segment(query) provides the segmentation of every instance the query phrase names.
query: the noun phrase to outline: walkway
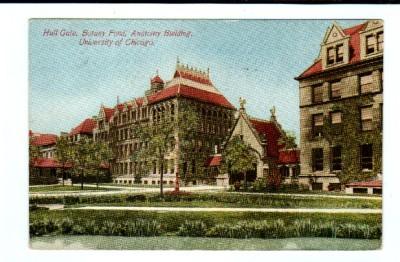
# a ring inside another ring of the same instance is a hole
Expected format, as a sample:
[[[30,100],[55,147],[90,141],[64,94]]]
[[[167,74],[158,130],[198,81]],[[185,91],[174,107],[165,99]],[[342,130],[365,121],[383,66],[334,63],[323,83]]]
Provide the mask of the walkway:
[[[346,209],[332,209],[310,208],[209,208],[187,207],[138,207],[104,206],[84,206],[86,207],[70,208],[67,209],[93,210],[116,210],[139,211],[152,211],[163,212],[167,211],[172,212],[257,212],[280,213],[346,213],[369,214],[381,214],[383,210],[379,209],[356,209],[352,208]]]

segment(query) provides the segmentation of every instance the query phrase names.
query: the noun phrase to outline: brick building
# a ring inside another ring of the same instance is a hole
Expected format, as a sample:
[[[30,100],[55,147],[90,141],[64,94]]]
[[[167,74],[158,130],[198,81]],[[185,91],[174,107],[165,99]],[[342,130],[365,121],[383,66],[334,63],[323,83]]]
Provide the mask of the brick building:
[[[312,65],[295,79],[299,81],[300,95],[300,111],[301,171],[299,182],[310,186],[310,189],[319,190],[337,189],[353,176],[360,180],[370,180],[381,174],[382,150],[383,86],[383,23],[379,20],[373,20],[345,29],[336,23],[331,25],[326,32],[320,47],[319,55]]]
[[[177,152],[183,155],[187,153],[178,149],[176,141],[171,144],[172,149],[165,157],[167,164],[162,171],[160,163],[155,162],[150,170],[145,171],[148,163],[133,160],[131,155],[145,143],[134,136],[134,129],[141,123],[157,124],[176,118],[181,103],[188,103],[197,114],[199,118],[200,124],[196,141],[192,141],[197,144],[197,159],[203,167],[209,155],[220,150],[220,146],[231,130],[234,119],[235,108],[219,91],[211,82],[209,70],[203,71],[181,64],[178,60],[171,80],[165,82],[157,73],[150,81],[150,85],[144,96],[135,98],[122,103],[118,102],[115,107],[109,108],[102,105],[95,120],[96,124],[93,133],[94,139],[107,141],[114,152],[114,159],[111,165],[111,170],[115,183],[134,183],[139,178],[143,184],[160,184],[160,173],[163,171],[164,183],[173,184],[175,180],[175,173],[178,164],[177,157]],[[195,167],[199,165],[194,158],[186,162],[180,167],[189,183],[201,183],[200,174]],[[179,139],[175,134],[175,140]]]

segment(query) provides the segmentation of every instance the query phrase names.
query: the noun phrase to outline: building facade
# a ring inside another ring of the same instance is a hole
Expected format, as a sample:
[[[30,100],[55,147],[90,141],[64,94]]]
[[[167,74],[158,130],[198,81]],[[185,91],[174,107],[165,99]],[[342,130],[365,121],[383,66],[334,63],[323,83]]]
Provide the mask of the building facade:
[[[383,86],[383,22],[379,20],[371,20],[359,25],[344,29],[339,25],[335,23],[328,28],[322,41],[319,55],[312,65],[295,79],[299,81],[300,95],[300,128],[301,168],[299,182],[308,186],[314,190],[330,190],[339,189],[344,184],[355,181],[366,181],[374,179],[381,174],[382,152]]]
[[[163,173],[164,183],[171,184],[175,183],[176,171],[178,167],[178,153],[180,158],[190,153],[180,149],[177,142],[179,138],[175,133],[171,134],[174,138],[171,142],[171,150],[165,155],[166,165],[162,165],[156,161],[148,168],[149,164],[144,161],[136,160],[131,156],[144,145],[145,141],[141,141],[135,135],[135,130],[142,123],[147,123],[151,125],[157,125],[177,118],[180,107],[186,104],[197,114],[199,122],[196,138],[193,142],[196,146],[196,159],[189,159],[180,164],[179,168],[183,173],[186,182],[195,184],[202,181],[201,175],[205,172],[200,172],[198,167],[204,168],[204,164],[211,153],[219,153],[221,145],[230,132],[233,124],[235,108],[219,91],[211,82],[209,70],[203,71],[181,64],[178,59],[175,71],[171,80],[165,82],[157,73],[150,81],[150,85],[144,96],[132,99],[122,103],[118,101],[116,106],[111,108],[101,106],[93,132],[94,139],[108,142],[114,154],[114,158],[111,164],[111,171],[115,182],[131,184],[137,182],[145,184],[159,184],[161,171]]]
[[[298,150],[295,148],[289,150],[285,148],[286,134],[277,120],[275,108],[271,109],[271,115],[269,120],[256,118],[249,116],[244,108],[245,100],[241,99],[241,106],[236,121],[229,139],[231,139],[235,136],[239,136],[244,142],[249,145],[254,152],[257,159],[257,163],[254,167],[254,171],[248,174],[247,179],[251,182],[258,178],[266,177],[274,175],[280,175],[283,183],[289,183],[296,182],[299,166]],[[239,181],[243,179],[240,175],[235,177],[231,173],[230,182],[235,183],[231,179]]]

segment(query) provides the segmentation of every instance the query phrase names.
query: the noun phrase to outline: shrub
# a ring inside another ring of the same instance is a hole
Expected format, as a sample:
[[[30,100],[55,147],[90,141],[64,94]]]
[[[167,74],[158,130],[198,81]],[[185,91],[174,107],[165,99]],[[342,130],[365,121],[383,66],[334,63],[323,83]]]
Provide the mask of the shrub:
[[[72,220],[68,218],[61,220],[60,226],[62,234],[68,234],[72,233],[73,229],[73,226],[74,224]]]
[[[262,178],[258,178],[254,181],[253,186],[253,191],[259,192],[261,191],[265,191],[267,187],[267,181],[265,177],[260,177]]]
[[[131,202],[142,201],[142,202],[146,201],[146,196],[142,194],[138,195],[130,195],[126,197],[126,201]]]
[[[64,199],[63,203],[67,205],[71,205],[75,204],[80,203],[80,197],[76,196],[65,196]]]
[[[29,228],[30,236],[39,236],[52,233],[58,230],[59,229],[58,225],[52,220],[46,219],[42,221],[36,221],[32,223],[30,223]]]
[[[185,220],[184,224],[181,225],[177,234],[180,236],[200,237],[204,237],[205,236],[207,231],[207,227],[205,223],[201,221],[191,221]]]

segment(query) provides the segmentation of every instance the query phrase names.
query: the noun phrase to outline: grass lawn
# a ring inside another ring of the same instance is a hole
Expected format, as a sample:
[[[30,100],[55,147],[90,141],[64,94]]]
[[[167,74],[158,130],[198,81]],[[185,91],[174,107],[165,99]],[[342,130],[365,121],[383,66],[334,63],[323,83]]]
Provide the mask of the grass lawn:
[[[81,186],[79,185],[72,185],[74,186],[68,185],[53,185],[49,186],[41,186],[29,187],[29,192],[35,193],[36,192],[56,192],[75,191],[81,191]],[[91,187],[85,186],[84,185],[83,190],[88,191],[97,191],[95,190],[108,191],[117,190],[119,189],[106,188],[99,186],[98,188],[96,187]]]
[[[382,208],[382,199],[360,199],[338,198],[311,197],[279,195],[262,195],[219,193],[193,193],[189,195],[177,196],[165,195],[164,199],[161,199],[158,194],[153,193],[139,194],[119,194],[111,196],[82,196],[78,198],[68,199],[65,201],[61,198],[56,202],[50,203],[63,203],[74,207],[91,205],[98,206],[139,206],[162,207],[236,207],[259,208],[369,208],[378,209]],[[44,199],[32,200],[32,204],[36,203],[41,204],[47,204]],[[35,201],[43,201],[41,202],[33,202]]]
[[[100,186],[104,185],[105,186],[125,187],[136,188],[160,188],[160,185],[146,184],[148,185],[142,184],[126,184],[108,183],[101,183]],[[173,188],[176,186],[174,185],[164,184],[163,188]]]

